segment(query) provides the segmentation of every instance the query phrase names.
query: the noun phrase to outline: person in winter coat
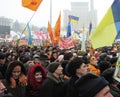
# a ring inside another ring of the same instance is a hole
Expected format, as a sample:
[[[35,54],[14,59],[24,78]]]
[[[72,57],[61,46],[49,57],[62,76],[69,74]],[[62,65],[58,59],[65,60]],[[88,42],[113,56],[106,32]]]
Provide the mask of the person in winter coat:
[[[108,84],[109,84],[107,80],[104,79],[104,78],[91,73],[86,73],[88,74],[84,75],[75,82],[75,85],[77,89],[78,95],[78,97],[115,97],[117,96],[113,96],[110,92],[110,88]]]
[[[74,59],[72,60],[68,63],[66,67],[66,71],[70,77],[70,79],[64,83],[66,84],[64,85],[66,89],[65,88],[66,93],[65,91],[65,97],[77,97],[77,93],[75,85],[76,80],[77,80],[82,76],[89,72],[89,69],[87,64],[85,64],[85,60],[84,62],[83,58],[75,57],[76,58],[72,58]]]
[[[44,68],[43,69],[42,65],[38,64],[36,64],[30,68],[28,72],[28,85],[26,91],[26,97],[39,97],[40,93],[40,88],[42,84],[46,78],[46,72]]]
[[[7,70],[7,65],[5,64],[6,62],[6,55],[4,53],[0,52],[0,79],[4,79],[5,78],[6,68]]]
[[[93,56],[90,57],[90,62],[89,66],[90,72],[92,72],[94,74],[99,76],[101,72],[98,66],[98,60]]]
[[[8,92],[12,94],[13,96],[14,97],[25,97],[25,92],[27,84],[26,71],[26,70],[22,63],[18,61],[15,61],[11,62],[8,66],[6,73],[6,76],[4,81],[3,82]]]
[[[63,95],[63,85],[64,81],[61,77],[62,71],[63,69],[60,63],[58,62],[53,62],[49,64],[48,67],[48,73],[47,78],[43,84],[42,84],[40,92],[40,96],[38,97],[63,97],[64,93]]]
[[[110,91],[113,96],[116,97],[120,97],[120,89],[116,86],[120,83],[118,81],[113,78],[115,70],[115,68],[109,68],[105,70],[101,75],[102,76],[109,82]]]
[[[10,92],[9,94],[6,88],[2,82],[2,80],[0,80],[0,97],[13,97],[13,96]]]

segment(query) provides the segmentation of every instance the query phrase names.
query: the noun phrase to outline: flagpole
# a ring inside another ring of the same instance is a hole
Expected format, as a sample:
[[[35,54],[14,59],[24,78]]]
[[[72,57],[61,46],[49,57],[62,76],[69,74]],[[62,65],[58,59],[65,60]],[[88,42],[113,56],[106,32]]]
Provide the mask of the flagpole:
[[[17,47],[18,45],[20,40],[22,36],[22,35],[26,29],[28,24],[29,24],[36,12],[37,11],[35,11],[28,22],[27,23],[25,27],[21,33],[20,36],[20,38],[17,42]]]
[[[52,0],[50,0],[50,23],[52,29]],[[54,42],[53,45],[54,47]]]
[[[85,34],[84,36],[85,32],[85,28],[83,23],[83,31],[82,44],[81,51],[85,51]]]
[[[52,0],[50,0],[50,23],[52,27]]]

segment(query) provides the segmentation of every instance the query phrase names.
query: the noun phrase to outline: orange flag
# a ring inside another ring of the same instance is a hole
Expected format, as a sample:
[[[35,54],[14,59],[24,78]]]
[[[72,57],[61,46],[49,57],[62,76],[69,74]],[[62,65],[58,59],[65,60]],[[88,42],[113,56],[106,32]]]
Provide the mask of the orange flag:
[[[35,11],[37,10],[39,6],[42,1],[43,0],[22,0],[22,6],[32,10]]]
[[[94,56],[92,55],[94,55],[94,51],[92,47],[89,48],[90,55]]]
[[[58,42],[60,39],[60,34],[61,22],[61,12],[56,23],[55,27],[54,28],[54,32],[55,38]]]
[[[54,38],[51,26],[49,22],[48,21],[48,26],[47,30],[49,33],[50,38],[53,44],[54,44]]]

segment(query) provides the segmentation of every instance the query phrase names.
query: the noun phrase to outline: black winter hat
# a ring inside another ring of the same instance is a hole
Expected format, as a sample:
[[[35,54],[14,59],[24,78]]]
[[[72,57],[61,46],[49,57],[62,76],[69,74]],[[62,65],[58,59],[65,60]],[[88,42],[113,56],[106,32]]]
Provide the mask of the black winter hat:
[[[62,65],[58,62],[53,62],[49,64],[48,67],[48,71],[52,73],[54,73],[56,69],[57,69],[59,65]]]
[[[0,59],[5,59],[6,57],[6,55],[4,53],[0,52]]]
[[[41,54],[39,59],[42,60],[49,60],[47,55]]]
[[[80,67],[84,62],[82,58],[76,57],[68,63],[66,67],[66,74],[67,72],[69,76],[74,76],[76,73],[76,69],[80,68]]]
[[[117,62],[118,57],[113,57],[112,59],[111,57],[110,63],[113,64]]]
[[[101,75],[102,76],[111,84],[111,83],[118,82],[116,81],[115,80],[113,77],[115,70],[115,68],[108,68],[110,69],[106,69]]]
[[[27,55],[29,56],[23,56],[22,61],[24,63],[25,63],[33,58],[30,57],[32,56]]]
[[[107,53],[101,53],[101,55],[99,57],[100,60],[104,60],[107,56]]]
[[[102,77],[97,76],[91,73],[89,73],[85,75],[80,78],[76,81],[75,86],[77,87],[78,93],[79,96],[77,97],[94,97],[95,95],[105,87],[108,85],[108,82]]]
[[[105,70],[111,67],[111,63],[107,61],[101,61],[99,64],[99,68],[101,72],[101,73]]]

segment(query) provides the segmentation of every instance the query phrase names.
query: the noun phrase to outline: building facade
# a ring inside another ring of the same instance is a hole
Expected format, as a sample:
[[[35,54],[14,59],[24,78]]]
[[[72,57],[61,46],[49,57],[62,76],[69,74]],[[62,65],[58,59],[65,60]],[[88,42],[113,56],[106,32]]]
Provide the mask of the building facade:
[[[92,0],[90,0],[90,4],[89,2],[71,2],[71,9],[69,10],[64,10],[63,13],[63,27],[62,27],[64,30],[67,29],[68,22],[69,20],[68,16],[71,15],[79,17],[79,20],[77,24],[71,23],[71,27],[72,31],[76,30],[80,30],[83,29],[83,24],[85,29],[89,29],[89,25],[91,21],[92,23],[92,29],[95,29],[97,25],[97,10],[94,9],[94,1]]]

